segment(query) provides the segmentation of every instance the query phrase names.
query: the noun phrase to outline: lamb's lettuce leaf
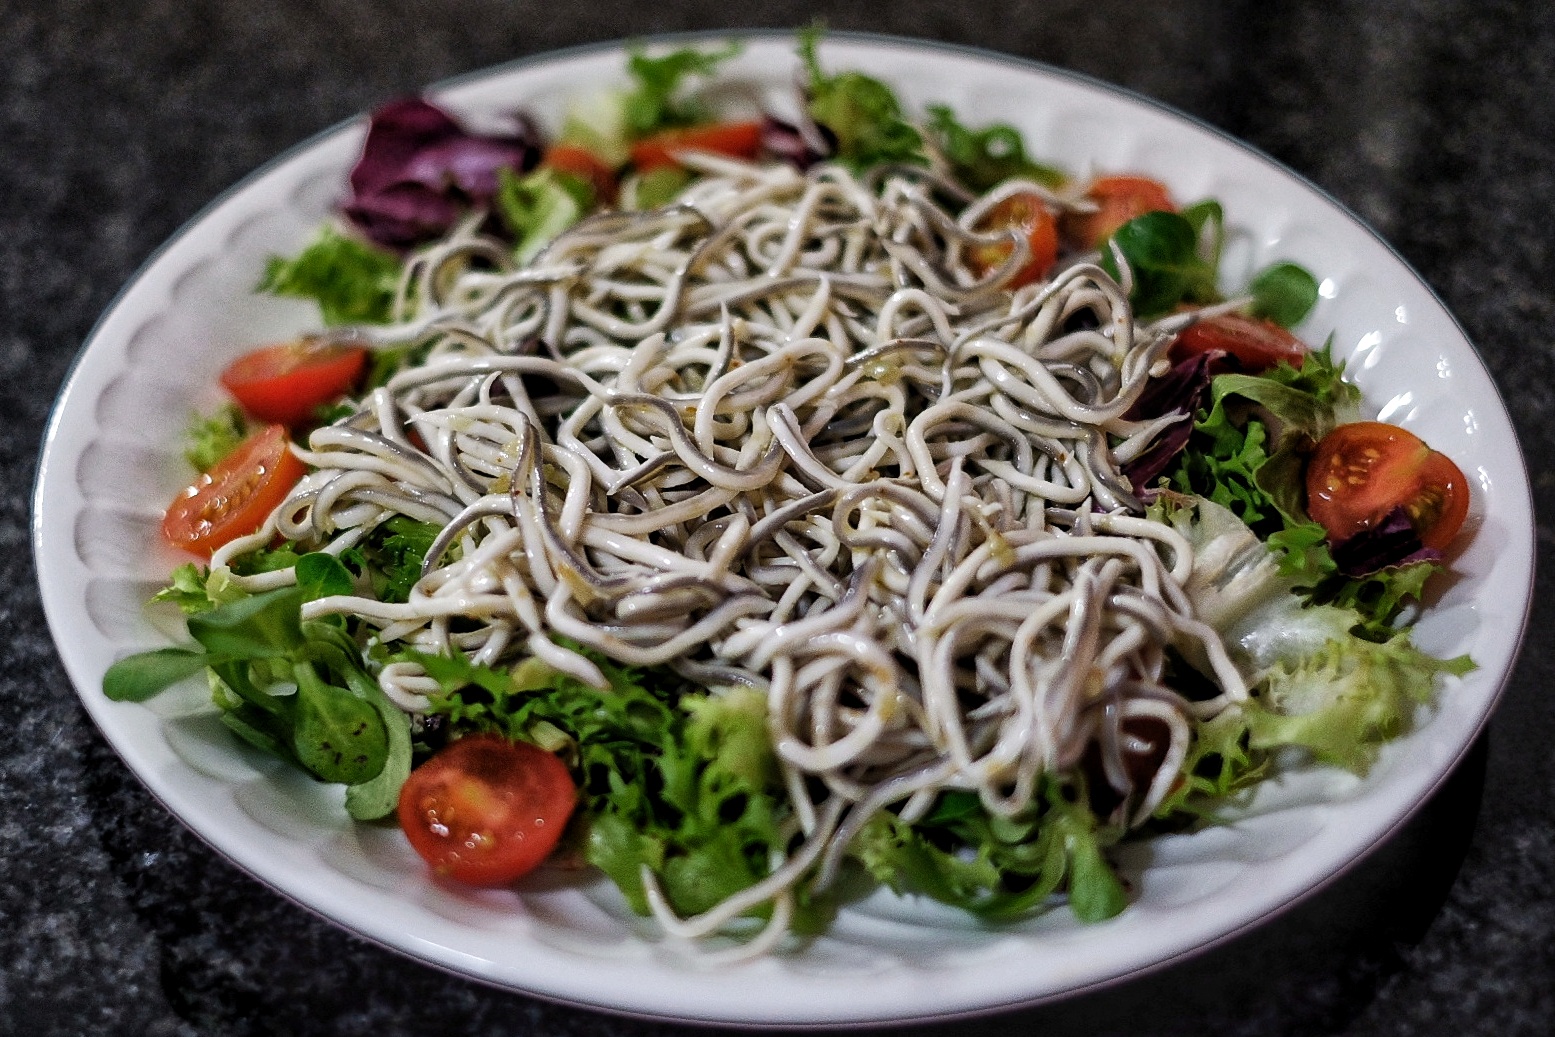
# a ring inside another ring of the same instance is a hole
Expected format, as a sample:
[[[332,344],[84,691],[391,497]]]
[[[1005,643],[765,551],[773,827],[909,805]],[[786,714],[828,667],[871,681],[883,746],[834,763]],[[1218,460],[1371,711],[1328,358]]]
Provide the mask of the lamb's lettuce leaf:
[[[223,721],[242,739],[306,770],[321,780],[353,786],[378,780],[391,758],[404,765],[397,737],[391,732],[382,692],[360,664],[357,648],[335,621],[301,619],[301,606],[310,596],[310,588],[300,584],[258,594],[240,596],[188,614],[187,627],[194,644],[139,653],[115,662],[104,675],[103,690],[110,699],[141,702],[204,668],[212,673],[213,700],[223,709]],[[315,591],[336,589],[329,568],[340,564],[326,555],[309,581]],[[385,801],[387,778],[367,796],[358,795],[358,811]]]

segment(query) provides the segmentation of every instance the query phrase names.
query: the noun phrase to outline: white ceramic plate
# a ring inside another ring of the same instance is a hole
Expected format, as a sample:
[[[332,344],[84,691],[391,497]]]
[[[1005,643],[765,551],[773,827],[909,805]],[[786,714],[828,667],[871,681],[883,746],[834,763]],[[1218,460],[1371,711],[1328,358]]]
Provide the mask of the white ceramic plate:
[[[216,374],[238,351],[310,326],[310,308],[250,294],[269,254],[295,252],[337,201],[364,131],[360,121],[327,133],[248,178],[185,228],[137,276],[96,328],[59,400],[46,439],[36,493],[34,544],[44,603],[62,657],[87,709],[129,766],[170,810],[227,857],[290,898],[367,937],[454,972],[541,996],[642,1015],[751,1024],[836,1024],[956,1015],[1054,998],[1152,967],[1245,929],[1322,884],[1391,832],[1441,782],[1486,721],[1517,652],[1531,591],[1533,527],[1526,473],[1504,408],[1479,358],[1439,301],[1382,241],[1322,193],[1248,148],[1157,105],[1074,76],[991,54],[893,40],[838,36],[822,49],[828,68],[861,68],[893,84],[911,107],[943,100],[971,122],[1007,121],[1021,128],[1032,154],[1075,171],[1143,171],[1167,181],[1177,199],[1220,198],[1234,228],[1225,277],[1233,285],[1272,259],[1294,259],[1319,274],[1322,299],[1302,330],[1319,341],[1330,332],[1374,411],[1413,429],[1459,462],[1477,491],[1453,574],[1417,633],[1422,646],[1442,656],[1471,653],[1481,668],[1444,688],[1439,705],[1362,780],[1321,768],[1290,774],[1264,788],[1245,820],[1228,827],[1152,841],[1124,855],[1138,897],[1118,919],[1082,927],[1062,909],[1023,924],[989,928],[940,906],[881,893],[847,909],[829,934],[802,951],[731,968],[707,967],[630,914],[609,884],[548,876],[507,891],[470,892],[432,883],[395,828],[350,824],[337,787],[325,787],[238,748],[211,715],[198,680],[145,706],[107,702],[99,682],[112,659],[178,635],[143,606],[179,560],[157,537],[159,513],[188,474],[178,449],[190,412],[216,404]],[[554,126],[564,103],[585,88],[621,79],[623,54],[612,46],[529,60],[455,83],[439,95],[466,116],[526,107]],[[787,101],[796,68],[791,39],[758,35],[729,71]]]

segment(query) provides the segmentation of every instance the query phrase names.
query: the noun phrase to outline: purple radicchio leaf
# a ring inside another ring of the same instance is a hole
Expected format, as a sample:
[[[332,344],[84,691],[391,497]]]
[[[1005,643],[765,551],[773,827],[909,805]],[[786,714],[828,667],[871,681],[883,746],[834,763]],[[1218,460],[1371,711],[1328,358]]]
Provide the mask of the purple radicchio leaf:
[[[1229,367],[1228,354],[1208,350],[1178,362],[1164,375],[1149,381],[1139,397],[1124,416],[1126,420],[1137,421],[1150,419],[1173,413],[1186,414],[1185,419],[1171,425],[1143,452],[1122,466],[1121,472],[1137,490],[1147,488],[1177,460],[1189,442],[1193,429],[1192,415],[1207,406],[1212,378]]]
[[[804,171],[835,153],[835,134],[811,121],[806,125],[790,123],[765,113],[761,128],[761,145],[763,151]]]
[[[1349,578],[1360,578],[1391,566],[1398,566],[1420,561],[1440,561],[1442,552],[1423,546],[1403,507],[1395,507],[1381,522],[1331,546],[1331,555],[1339,572]]]
[[[496,194],[502,167],[524,172],[539,162],[540,137],[530,121],[517,116],[512,134],[484,135],[467,131],[445,112],[420,98],[406,98],[387,103],[372,114],[362,154],[350,176],[352,195],[342,210],[372,241],[400,251],[447,233],[470,207],[487,205]]]

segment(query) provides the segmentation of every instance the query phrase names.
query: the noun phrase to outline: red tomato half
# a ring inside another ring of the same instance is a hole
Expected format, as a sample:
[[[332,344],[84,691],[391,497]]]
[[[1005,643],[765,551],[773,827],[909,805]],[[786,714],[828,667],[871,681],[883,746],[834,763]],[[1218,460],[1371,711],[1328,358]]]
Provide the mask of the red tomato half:
[[[1436,451],[1408,431],[1384,422],[1364,421],[1339,426],[1321,440],[1307,467],[1308,514],[1328,532],[1331,541],[1340,542],[1383,521],[1395,508],[1403,507],[1424,546],[1440,550],[1449,544],[1467,517],[1470,493],[1467,478],[1450,458]]]
[[[492,886],[510,883],[538,866],[558,843],[576,801],[576,788],[566,767],[555,755],[530,744],[513,742],[492,733],[465,737],[449,744],[412,773],[401,790],[397,816],[412,846],[437,874],[473,885]]]
[[[319,407],[345,395],[353,388],[365,365],[368,351],[365,346],[321,338],[304,338],[260,348],[239,357],[222,372],[219,380],[247,413],[258,420],[294,426],[310,421]]]
[[[1028,192],[1012,195],[993,206],[975,226],[978,232],[1018,229],[1026,235],[1029,251],[1029,259],[1006,286],[1012,290],[1037,281],[1045,276],[1056,260],[1058,248],[1058,233],[1056,219],[1039,195]],[[980,277],[984,277],[1010,256],[1013,250],[1011,245],[1001,243],[971,249],[967,257],[970,268]]]
[[[1309,351],[1305,343],[1285,328],[1268,320],[1227,313],[1201,320],[1181,332],[1170,348],[1171,358],[1179,361],[1206,352],[1221,351],[1234,356],[1248,373],[1256,373],[1275,367],[1282,360],[1299,369]]]
[[[1109,176],[1096,179],[1087,190],[1086,197],[1099,207],[1094,213],[1066,215],[1064,227],[1065,234],[1077,249],[1096,249],[1121,226],[1136,217],[1152,211],[1175,212],[1176,208],[1163,184],[1153,179],[1136,176]]]
[[[703,151],[744,159],[754,159],[759,152],[761,143],[761,123],[757,121],[719,123],[662,131],[631,144],[631,162],[640,173],[659,167],[678,165],[675,153],[682,151]]]
[[[550,147],[545,153],[541,165],[559,172],[575,176],[587,182],[593,187],[596,202],[608,202],[616,198],[617,184],[614,170],[609,164],[589,150],[577,145],[558,143]]]
[[[162,525],[164,537],[176,547],[208,557],[223,544],[256,531],[305,473],[305,466],[290,450],[285,428],[273,424],[249,436],[234,451],[178,494],[167,510]]]

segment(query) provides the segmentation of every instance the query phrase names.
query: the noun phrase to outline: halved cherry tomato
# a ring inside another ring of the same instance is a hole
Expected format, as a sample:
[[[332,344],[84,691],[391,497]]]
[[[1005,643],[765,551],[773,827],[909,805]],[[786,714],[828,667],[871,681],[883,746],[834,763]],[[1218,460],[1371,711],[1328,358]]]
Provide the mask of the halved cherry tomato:
[[[974,227],[979,233],[1016,228],[1026,235],[1030,257],[1007,285],[1012,290],[1037,281],[1046,275],[1056,260],[1058,248],[1058,234],[1056,217],[1039,196],[1030,192],[1015,193],[993,206]],[[967,256],[968,266],[980,277],[984,277],[1011,256],[1013,245],[1001,243],[970,249]]]
[[[618,188],[614,169],[604,160],[586,148],[574,144],[558,143],[547,149],[541,161],[542,166],[577,177],[589,183],[593,188],[596,202],[609,202],[615,198]]]
[[[271,425],[249,436],[234,451],[178,494],[165,513],[162,525],[163,536],[176,547],[207,557],[218,548],[235,539],[255,532],[306,472],[304,464],[290,451],[286,431],[281,425]]]
[[[1077,249],[1096,249],[1121,226],[1136,217],[1152,211],[1175,212],[1176,208],[1163,184],[1150,178],[1135,176],[1108,176],[1095,179],[1087,190],[1086,197],[1097,205],[1097,212],[1083,214],[1072,213],[1065,216],[1064,233]]]
[[[719,123],[665,130],[642,139],[630,145],[632,163],[640,173],[659,167],[679,164],[674,154],[683,151],[704,151],[744,159],[754,159],[760,151],[762,124],[758,121]]]
[[[1395,508],[1403,507],[1423,546],[1440,550],[1449,544],[1467,517],[1470,493],[1468,481],[1455,463],[1403,428],[1382,422],[1368,421],[1340,425],[1320,441],[1306,471],[1309,516],[1326,529],[1332,542],[1340,542],[1383,521]]]
[[[1171,358],[1179,361],[1207,352],[1221,351],[1234,356],[1248,373],[1257,373],[1274,367],[1282,360],[1297,368],[1301,367],[1309,350],[1304,342],[1288,330],[1268,320],[1235,313],[1227,313],[1198,321],[1180,333],[1170,348]]]
[[[535,868],[556,847],[577,799],[576,789],[567,768],[557,756],[528,743],[513,742],[495,734],[478,734],[451,743],[411,773],[401,790],[397,816],[412,846],[437,874],[474,885],[492,886],[509,883]]]
[[[238,358],[221,373],[220,381],[247,413],[258,420],[294,426],[310,421],[319,407],[349,393],[365,366],[368,351],[363,345],[324,338],[306,337],[300,339],[259,348]]]

